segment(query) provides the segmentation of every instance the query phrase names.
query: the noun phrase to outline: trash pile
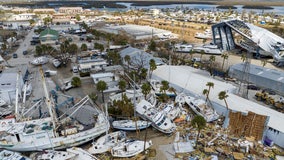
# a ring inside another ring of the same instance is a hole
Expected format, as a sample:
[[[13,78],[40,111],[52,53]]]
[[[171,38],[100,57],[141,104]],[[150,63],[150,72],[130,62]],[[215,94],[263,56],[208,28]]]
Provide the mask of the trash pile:
[[[190,152],[185,152],[183,153],[179,150],[175,150],[175,157],[183,159],[185,158],[198,159],[229,159],[227,158],[234,159],[275,159],[277,155],[280,156],[284,156],[284,150],[272,144],[271,146],[265,145],[260,141],[256,141],[254,137],[233,137],[228,134],[229,132],[228,130],[223,128],[216,123],[209,123],[205,129],[201,130],[199,138],[197,139],[198,132],[196,128],[182,129],[184,127],[179,127],[180,132],[177,133],[176,137],[185,137],[185,141],[181,143],[181,138],[179,138],[179,143],[182,144],[189,142],[192,142],[189,144],[193,145],[193,150]],[[174,143],[174,147],[176,146],[177,140],[175,139]]]

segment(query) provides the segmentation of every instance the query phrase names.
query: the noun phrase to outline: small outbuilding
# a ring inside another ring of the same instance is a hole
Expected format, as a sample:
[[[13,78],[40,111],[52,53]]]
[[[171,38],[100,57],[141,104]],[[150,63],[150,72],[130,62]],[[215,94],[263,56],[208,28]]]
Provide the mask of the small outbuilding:
[[[51,28],[46,28],[45,30],[41,32],[39,37],[41,45],[42,44],[55,44],[58,39],[59,35],[58,31],[50,29]]]

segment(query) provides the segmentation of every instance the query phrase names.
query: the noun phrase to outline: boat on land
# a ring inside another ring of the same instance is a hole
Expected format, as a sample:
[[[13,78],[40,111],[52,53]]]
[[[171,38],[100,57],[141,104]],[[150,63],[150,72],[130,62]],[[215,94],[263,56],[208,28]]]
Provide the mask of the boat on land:
[[[149,121],[150,121],[152,126],[161,132],[169,134],[174,132],[176,130],[176,126],[173,121],[166,116],[163,112],[161,112],[149,102],[145,100],[143,100],[139,102],[136,107],[136,111],[142,119]]]
[[[46,64],[49,60],[47,57],[43,56],[39,57],[38,57],[32,60],[30,63],[34,65],[41,65]]]
[[[168,118],[172,120],[173,120],[180,114],[181,110],[181,104],[172,102],[168,102],[170,103],[164,103],[160,104],[158,108],[159,108],[160,111],[164,112],[165,116],[166,114]]]
[[[206,103],[206,101],[200,98],[192,97],[194,96],[187,96],[189,95],[185,96],[185,101],[188,106],[198,115],[202,116],[207,122],[211,122],[216,120],[220,117],[219,116],[213,108]]]
[[[31,159],[27,157],[20,154],[20,153],[7,150],[2,150],[0,153],[0,159],[3,160],[31,160]]]
[[[110,151],[110,149],[119,143],[120,143],[126,140],[126,133],[123,131],[118,131],[116,132],[110,133],[103,136],[98,139],[94,142],[93,142],[91,147],[88,150],[89,153],[94,154],[100,154],[105,152]]]
[[[161,91],[162,83],[162,82],[158,80],[152,79],[150,80],[150,84],[152,88],[154,91],[155,95],[159,96],[163,94],[162,89]],[[173,91],[167,90],[166,89],[165,94],[170,97],[175,97],[176,95],[177,94]]]
[[[121,130],[130,131],[140,130],[148,128],[151,124],[151,123],[147,121],[137,120],[116,120],[118,121],[113,121],[112,125],[113,127],[113,128]]]
[[[113,157],[117,157],[124,158],[132,157],[142,152],[147,149],[151,146],[152,146],[152,141],[148,141],[131,140],[127,140],[127,141],[120,143],[116,146],[111,149],[111,153]]]
[[[196,52],[204,52],[206,54],[219,55],[223,54],[222,53],[221,49],[216,45],[214,44],[205,44],[201,46],[196,46],[192,49]]]
[[[110,126],[108,119],[102,111],[94,105],[89,96],[86,96],[74,105],[68,106],[62,106],[57,110],[55,110],[55,104],[49,95],[45,81],[42,68],[41,69],[41,75],[45,96],[44,101],[48,110],[47,116],[43,118],[34,119],[23,121],[19,121],[21,113],[16,107],[15,112],[15,123],[12,123],[6,126],[0,134],[0,148],[16,151],[24,152],[29,151],[39,151],[51,149],[59,150],[76,146],[83,144],[99,136],[109,130]],[[63,108],[67,108],[64,111]]]
[[[189,44],[176,44],[174,47],[174,51],[177,52],[186,53],[190,53],[193,48],[193,45]]]
[[[30,157],[33,159],[31,160],[97,160],[99,159],[84,150],[81,148],[75,147],[71,147],[73,148],[69,148],[65,151],[60,151],[48,150],[46,151],[33,153]]]

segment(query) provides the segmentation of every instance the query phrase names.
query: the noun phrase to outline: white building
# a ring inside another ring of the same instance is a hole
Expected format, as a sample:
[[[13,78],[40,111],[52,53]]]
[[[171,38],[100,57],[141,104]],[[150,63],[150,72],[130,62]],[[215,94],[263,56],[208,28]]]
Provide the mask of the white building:
[[[12,16],[11,20],[20,21],[25,21],[30,20],[35,18],[37,16],[33,13],[24,13],[20,14],[16,14]]]
[[[110,73],[98,73],[89,75],[93,78],[94,83],[96,84],[100,81],[103,81],[107,83],[111,82],[116,80],[116,78],[114,74],[109,72]]]
[[[96,71],[100,71],[109,64],[103,59],[99,58],[97,59],[82,59],[78,61],[79,65],[78,64],[79,71],[87,73],[86,72]]]

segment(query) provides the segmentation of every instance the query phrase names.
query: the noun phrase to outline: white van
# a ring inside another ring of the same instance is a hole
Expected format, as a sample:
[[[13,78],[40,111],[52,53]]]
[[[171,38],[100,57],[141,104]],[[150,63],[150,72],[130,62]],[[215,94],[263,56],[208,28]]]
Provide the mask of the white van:
[[[72,69],[73,73],[78,73],[79,69],[78,71],[78,66],[73,66]]]

